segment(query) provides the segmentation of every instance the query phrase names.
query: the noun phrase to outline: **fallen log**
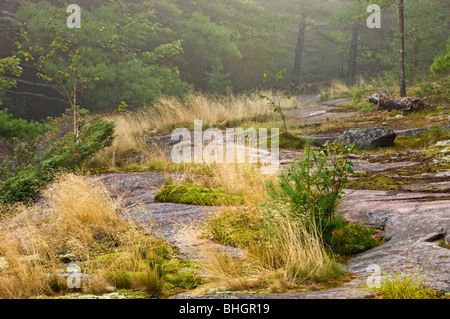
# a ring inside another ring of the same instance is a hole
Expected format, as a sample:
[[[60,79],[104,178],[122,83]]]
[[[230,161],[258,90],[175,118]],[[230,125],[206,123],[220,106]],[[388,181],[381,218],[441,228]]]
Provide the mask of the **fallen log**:
[[[371,103],[377,105],[377,110],[385,110],[389,111],[396,110],[400,110],[407,114],[413,112],[422,110],[429,105],[425,102],[425,98],[419,98],[405,97],[393,96],[389,94],[385,95],[380,93],[376,93],[369,96],[365,96],[369,101]]]

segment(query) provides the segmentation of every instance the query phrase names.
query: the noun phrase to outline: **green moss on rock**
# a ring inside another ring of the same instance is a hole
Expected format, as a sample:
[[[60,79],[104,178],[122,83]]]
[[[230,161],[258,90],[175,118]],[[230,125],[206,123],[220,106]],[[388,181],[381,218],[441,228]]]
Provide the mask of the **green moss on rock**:
[[[201,186],[190,182],[185,181],[180,184],[175,184],[172,180],[168,179],[160,189],[155,197],[155,200],[161,202],[169,202],[194,205],[209,206],[218,206],[239,205],[243,204],[244,200],[242,196],[229,194],[224,188],[214,188]]]

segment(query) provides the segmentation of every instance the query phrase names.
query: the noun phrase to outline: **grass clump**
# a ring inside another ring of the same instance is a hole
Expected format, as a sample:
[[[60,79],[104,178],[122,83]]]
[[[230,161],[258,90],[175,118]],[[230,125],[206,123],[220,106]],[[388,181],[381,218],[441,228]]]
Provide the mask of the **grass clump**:
[[[398,272],[392,272],[384,275],[379,286],[374,288],[375,295],[374,297],[378,299],[449,299],[450,297],[439,292],[431,289],[426,286],[426,281],[423,277],[419,269],[415,271],[406,273],[400,271]]]
[[[108,166],[112,168],[123,165],[131,155],[148,150],[145,140],[147,136],[157,133],[168,134],[176,128],[185,127],[192,130],[195,120],[201,120],[205,128],[212,127],[232,127],[238,124],[241,125],[247,122],[260,122],[275,118],[272,110],[260,97],[260,93],[253,93],[220,97],[196,93],[192,93],[184,98],[164,97],[155,105],[142,108],[133,112],[128,112],[106,116],[105,118],[114,123],[116,128],[116,137],[112,145],[96,155],[94,161],[99,166]],[[293,108],[297,106],[294,99],[282,98],[281,101],[286,108]]]
[[[150,296],[164,297],[192,288],[201,283],[200,276],[185,275],[186,271],[193,268],[190,264],[175,257],[177,250],[164,241],[149,234],[144,229],[124,220],[133,220],[117,201],[112,200],[108,193],[101,185],[90,182],[86,177],[66,174],[57,178],[43,193],[44,204],[31,206],[14,206],[4,210],[9,212],[9,216],[4,215],[0,227],[0,298],[34,298],[44,296],[58,297],[73,293],[95,294],[99,295],[112,292],[118,289],[128,289],[145,292]],[[83,277],[80,289],[70,289],[63,275],[71,264],[76,262]]]
[[[205,287],[225,287],[230,290],[242,290],[268,287],[269,291],[276,291],[282,287],[294,289],[312,283],[330,282],[344,273],[339,266],[327,252],[318,233],[313,230],[306,224],[298,220],[294,220],[289,211],[289,207],[279,202],[272,202],[265,205],[258,212],[260,219],[259,229],[253,228],[253,233],[248,236],[246,241],[241,241],[242,237],[238,236],[230,236],[226,237],[234,245],[245,248],[246,252],[245,257],[240,259],[233,258],[230,254],[222,253],[206,248],[202,256],[202,268],[210,282]]]
[[[363,114],[369,114],[374,112],[377,108],[377,106],[372,104],[370,104],[366,103],[368,104],[364,104],[358,109],[358,113]]]
[[[367,85],[364,79],[360,78],[359,80],[354,82],[353,84],[349,84],[341,80],[333,80],[329,86],[321,88],[320,96],[320,100],[325,100],[337,98],[345,98],[343,97],[353,98],[354,95],[358,96],[362,94],[363,96],[365,93],[364,89]]]
[[[180,184],[176,184],[172,179],[168,179],[160,189],[154,199],[161,202],[169,202],[194,205],[215,206],[220,206],[239,205],[243,204],[243,196],[229,194],[224,188],[205,187],[186,181],[181,182]]]
[[[334,215],[335,204],[340,197],[341,188],[345,186],[352,166],[347,157],[350,150],[333,144],[324,146],[320,151],[315,152],[307,145],[305,155],[289,168],[287,173],[279,175],[277,181],[269,179],[265,190],[266,196],[260,199],[257,205],[245,206],[241,209],[227,208],[209,220],[205,232],[208,237],[219,243],[245,249],[246,253],[242,259],[233,258],[229,255],[207,250],[202,265],[211,282],[207,287],[214,284],[224,286],[231,290],[241,290],[267,287],[272,291],[287,289],[297,289],[313,284],[339,282],[345,275],[334,258],[338,254],[352,254],[373,247],[375,243],[370,231],[362,226],[348,223],[340,217]]]

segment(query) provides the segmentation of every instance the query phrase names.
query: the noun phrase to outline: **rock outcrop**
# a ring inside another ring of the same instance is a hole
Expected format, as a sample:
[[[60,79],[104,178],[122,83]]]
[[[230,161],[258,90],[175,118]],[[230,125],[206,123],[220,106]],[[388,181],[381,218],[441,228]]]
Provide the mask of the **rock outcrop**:
[[[340,135],[338,139],[339,143],[344,144],[354,144],[357,149],[367,149],[372,148],[387,147],[392,146],[396,137],[396,133],[391,129],[383,127],[374,127],[372,128],[359,128],[347,129]]]

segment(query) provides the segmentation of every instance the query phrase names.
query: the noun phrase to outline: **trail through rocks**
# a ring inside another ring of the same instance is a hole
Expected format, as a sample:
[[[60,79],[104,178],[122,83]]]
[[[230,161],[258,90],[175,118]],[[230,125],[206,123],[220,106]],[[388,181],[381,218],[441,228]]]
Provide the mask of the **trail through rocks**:
[[[287,121],[293,123],[321,121],[327,118],[349,118],[357,115],[357,112],[343,112],[339,105],[348,103],[350,100],[346,98],[342,98],[325,101],[320,101],[320,97],[317,95],[308,95],[304,96],[300,96],[296,97],[298,102],[307,106],[286,112],[286,115],[295,119]]]

